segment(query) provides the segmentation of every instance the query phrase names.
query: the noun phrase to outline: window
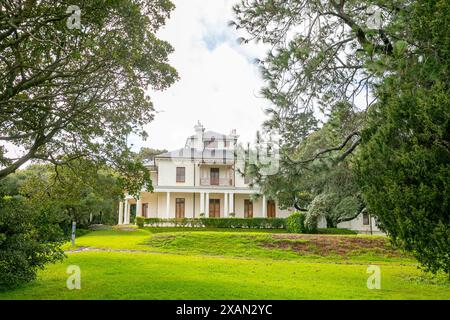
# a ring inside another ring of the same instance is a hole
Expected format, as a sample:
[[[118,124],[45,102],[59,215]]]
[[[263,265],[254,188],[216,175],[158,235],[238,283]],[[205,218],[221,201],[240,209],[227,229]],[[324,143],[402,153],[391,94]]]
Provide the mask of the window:
[[[224,142],[224,147],[227,148],[230,146],[230,141],[225,139]]]
[[[176,216],[177,219],[181,219],[185,217],[185,199],[183,198],[176,198],[176,206],[175,210]]]
[[[177,167],[176,170],[176,182],[185,182],[185,167]]]
[[[363,225],[369,225],[370,223],[370,217],[368,213],[363,213]]]
[[[219,185],[219,168],[211,168],[210,171],[210,184],[213,185]]]
[[[253,216],[253,202],[250,200],[249,199],[245,199],[244,202],[244,217],[247,218],[252,218]]]

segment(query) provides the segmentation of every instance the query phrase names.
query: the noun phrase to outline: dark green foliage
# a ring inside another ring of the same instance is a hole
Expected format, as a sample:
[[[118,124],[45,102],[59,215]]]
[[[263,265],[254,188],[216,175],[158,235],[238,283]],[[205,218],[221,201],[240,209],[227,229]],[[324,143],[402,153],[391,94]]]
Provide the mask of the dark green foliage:
[[[129,193],[134,195],[144,187],[151,187],[149,175],[145,167],[135,159],[127,144],[127,136],[133,133],[143,139],[148,138],[144,126],[154,118],[154,107],[149,95],[149,89],[156,91],[166,89],[178,79],[177,71],[168,63],[168,56],[174,50],[170,44],[157,38],[156,33],[165,23],[175,6],[169,0],[145,1],[122,0],[108,1],[89,0],[74,2],[70,0],[44,0],[36,1],[1,1],[0,9],[0,139],[25,151],[18,157],[10,157],[4,144],[0,145],[0,179],[11,174],[27,161],[36,159],[58,165],[67,163],[74,159],[86,158],[99,164],[107,164],[120,173]],[[67,9],[76,4],[81,10],[80,28],[69,28]]]
[[[147,220],[143,217],[136,217],[136,224],[138,227],[139,228],[143,228],[146,221],[144,220]]]
[[[171,225],[189,227],[225,228],[253,228],[258,229],[263,228],[282,229],[286,227],[286,219],[282,218],[195,218],[173,219],[151,218],[145,218],[145,225],[156,226],[166,226]]]
[[[377,217],[382,229],[386,231],[395,242],[414,254],[425,268],[434,272],[442,270],[450,275],[450,96],[448,78],[448,69],[450,41],[450,31],[447,24],[450,7],[449,1],[418,2],[411,6],[403,27],[407,28],[416,45],[410,52],[398,53],[395,59],[385,62],[397,73],[393,76],[388,77],[378,89],[379,101],[371,110],[367,127],[363,133],[363,141],[359,164],[359,174],[369,212]]]
[[[10,289],[17,286],[35,279],[37,270],[44,268],[46,263],[59,261],[65,256],[59,246],[65,238],[62,230],[58,225],[64,221],[64,217],[54,209],[50,207],[35,210],[28,205],[25,199],[19,196],[12,197],[6,196],[0,196],[0,290]]]
[[[442,270],[450,274],[450,187],[450,108],[449,93],[450,29],[448,23],[450,4],[448,0],[408,1],[361,0],[351,1],[323,1],[301,0],[296,1],[244,0],[234,7],[236,16],[235,26],[248,31],[249,38],[269,43],[272,47],[261,65],[266,85],[262,92],[263,96],[272,102],[270,128],[278,130],[284,139],[298,139],[293,130],[303,133],[316,130],[314,121],[299,121],[301,113],[327,116],[333,113],[341,100],[353,103],[361,116],[356,123],[348,116],[343,116],[352,131],[342,131],[347,137],[337,144],[331,139],[317,150],[312,158],[314,163],[347,161],[349,154],[353,155],[344,176],[351,177],[356,170],[361,191],[344,193],[336,198],[338,188],[328,188],[331,184],[311,195],[309,201],[318,196],[316,210],[330,212],[327,221],[332,226],[336,224],[335,216],[343,213],[349,216],[365,204],[368,213],[377,217],[381,228],[389,233],[393,241],[414,253],[425,268],[432,271]],[[301,184],[319,172],[329,178],[327,165],[322,169],[316,164],[316,170],[310,174],[300,166],[287,165],[272,182],[285,194],[281,199],[295,202],[300,198]],[[370,6],[382,15],[382,21],[374,26],[367,25]],[[301,139],[297,144],[287,140],[286,146],[300,146],[291,152],[293,156],[304,147]],[[314,138],[315,131],[307,139]]]
[[[122,189],[115,176],[106,170],[97,169],[91,162],[73,161],[70,167],[63,167],[55,171],[51,165],[33,165],[8,176],[0,181],[0,287],[4,289],[28,282],[34,279],[37,269],[44,267],[45,263],[53,262],[64,257],[59,245],[70,237],[72,221],[77,221],[76,235],[81,236],[87,232],[84,228],[93,223],[116,223],[116,203],[122,194]]]
[[[417,88],[414,95],[405,93],[396,97],[386,97],[371,114],[371,121],[363,137],[366,142],[362,148],[360,164],[361,183],[364,187],[364,195],[370,212],[377,216],[381,228],[390,234],[392,239],[414,253],[424,266],[433,271],[441,269],[450,274],[450,151],[448,145],[450,141],[450,103],[448,91],[443,90],[442,84],[437,84],[426,90]],[[397,82],[394,89],[398,92],[403,86]]]

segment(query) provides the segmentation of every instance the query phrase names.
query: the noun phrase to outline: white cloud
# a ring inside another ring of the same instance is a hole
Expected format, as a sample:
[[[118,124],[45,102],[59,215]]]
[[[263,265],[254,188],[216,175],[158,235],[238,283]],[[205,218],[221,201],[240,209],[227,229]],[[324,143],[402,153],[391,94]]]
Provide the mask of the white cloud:
[[[180,80],[166,91],[151,94],[157,113],[153,122],[146,127],[150,138],[143,142],[134,137],[130,138],[135,150],[142,146],[157,148],[175,149],[183,146],[186,137],[193,133],[193,127],[198,119],[208,129],[229,134],[230,129],[237,129],[242,141],[253,141],[256,132],[260,127],[265,117],[262,109],[269,104],[266,100],[257,97],[263,84],[257,66],[251,62],[256,58],[263,58],[265,51],[263,46],[254,44],[242,46],[235,42],[239,36],[233,28],[228,26],[228,22],[233,19],[232,6],[235,1],[219,0],[180,0],[175,2],[176,8],[164,29],[159,32],[158,36],[172,44],[176,51],[170,56],[170,62],[179,72]]]

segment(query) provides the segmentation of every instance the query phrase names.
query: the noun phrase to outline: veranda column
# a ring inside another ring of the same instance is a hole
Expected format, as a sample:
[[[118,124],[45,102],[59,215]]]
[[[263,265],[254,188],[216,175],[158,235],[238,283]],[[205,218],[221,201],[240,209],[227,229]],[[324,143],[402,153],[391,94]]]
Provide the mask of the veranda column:
[[[203,213],[205,213],[205,194],[206,193],[202,192],[200,194],[200,214]]]
[[[228,216],[229,211],[228,208],[228,193],[224,193],[224,217],[227,218]]]
[[[206,205],[205,212],[205,217],[209,217],[209,194],[210,193],[206,192],[205,207]]]
[[[130,205],[128,201],[128,199],[126,199],[124,205],[125,206],[124,211],[124,224],[129,224],[130,218]]]
[[[267,196],[263,195],[262,200],[262,209],[263,217],[267,217],[267,210],[266,206],[267,204],[266,197]]]
[[[142,201],[140,197],[139,198],[138,200],[137,198],[136,207],[136,217],[141,217],[142,215]]]
[[[166,197],[166,218],[169,219],[170,217],[170,192],[167,192]]]
[[[118,223],[119,225],[123,224],[123,214],[124,204],[121,200],[119,203]]]
[[[234,211],[234,193],[230,193],[229,196],[229,213],[233,213],[237,214]]]

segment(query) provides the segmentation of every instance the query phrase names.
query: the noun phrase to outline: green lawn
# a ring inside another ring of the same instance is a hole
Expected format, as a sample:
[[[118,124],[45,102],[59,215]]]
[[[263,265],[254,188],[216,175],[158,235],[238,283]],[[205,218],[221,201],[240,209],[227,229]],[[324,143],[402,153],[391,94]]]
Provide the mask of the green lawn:
[[[307,235],[296,238],[272,232],[258,232],[252,231],[169,228],[149,228],[135,231],[116,230],[96,231],[78,238],[76,248],[65,247],[76,251],[68,252],[68,258],[61,263],[50,265],[40,272],[37,281],[13,291],[0,293],[0,299],[450,299],[450,283],[443,277],[433,277],[418,270],[415,261],[410,257],[391,248],[384,237],[357,236]],[[68,290],[66,286],[66,268],[70,265],[78,265],[81,269],[81,290]],[[368,290],[366,286],[367,268],[371,263],[381,267],[381,289]]]

